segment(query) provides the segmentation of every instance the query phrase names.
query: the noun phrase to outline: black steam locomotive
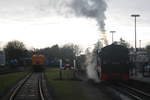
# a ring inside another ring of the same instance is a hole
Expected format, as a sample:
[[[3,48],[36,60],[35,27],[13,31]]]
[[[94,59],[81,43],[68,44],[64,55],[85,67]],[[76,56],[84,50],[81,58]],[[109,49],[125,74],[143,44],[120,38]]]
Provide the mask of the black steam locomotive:
[[[98,54],[98,61],[97,72],[99,76],[100,80],[128,80],[129,78],[129,53],[128,49],[124,46],[116,44],[112,44],[110,45],[109,45],[101,49],[101,50]]]

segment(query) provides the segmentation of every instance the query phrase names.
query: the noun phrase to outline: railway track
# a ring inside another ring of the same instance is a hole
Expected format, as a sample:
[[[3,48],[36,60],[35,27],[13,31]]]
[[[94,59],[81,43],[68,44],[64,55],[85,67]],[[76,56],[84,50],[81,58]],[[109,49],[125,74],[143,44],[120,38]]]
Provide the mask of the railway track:
[[[134,100],[150,100],[150,94],[136,88],[130,86],[124,83],[117,83],[112,85],[111,84],[111,88],[112,88],[126,95]]]
[[[12,91],[11,95],[10,95],[8,100],[45,100],[44,97],[44,95],[42,87],[42,83],[43,73],[33,73],[31,74],[30,74],[24,79],[17,84],[16,88]]]

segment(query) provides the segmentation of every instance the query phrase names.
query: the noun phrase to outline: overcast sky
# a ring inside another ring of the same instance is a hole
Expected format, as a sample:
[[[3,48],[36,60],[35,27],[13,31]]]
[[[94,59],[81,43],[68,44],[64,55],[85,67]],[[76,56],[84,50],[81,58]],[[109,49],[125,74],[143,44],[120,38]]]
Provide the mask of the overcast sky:
[[[150,23],[150,15],[149,13],[150,9],[150,5],[149,7],[150,1],[148,0],[109,0],[108,3],[108,8],[106,12],[107,13],[106,15],[107,17],[106,24],[107,22],[106,27],[108,30],[114,30],[116,31],[116,35],[114,35],[114,38],[117,40],[121,37],[129,42],[129,43],[134,44],[134,18],[133,18],[129,15],[134,14],[140,14],[140,16],[141,17],[137,18],[137,43],[139,47],[139,40],[141,40],[143,46],[147,45],[150,41],[150,27],[149,29]]]
[[[134,46],[134,19],[129,15],[134,14],[139,14],[142,16],[137,19],[137,43],[139,47],[139,40],[143,41],[142,42],[142,46],[148,45],[150,38],[150,13],[149,15],[150,8],[149,3],[150,5],[150,0],[106,0],[106,4],[100,0],[0,0],[0,35],[1,33],[0,40],[1,44],[5,44],[7,42],[11,40],[19,40],[25,43],[28,47],[32,47],[39,48],[50,46],[54,44],[58,44],[62,45],[66,43],[72,43],[79,44],[85,48],[93,46],[100,37],[100,30],[103,29],[103,20],[105,19],[105,28],[107,36],[109,43],[111,43],[111,34],[108,32],[112,30],[117,31],[114,35],[114,41],[118,41],[121,37],[127,41]],[[106,14],[106,20],[105,18]]]

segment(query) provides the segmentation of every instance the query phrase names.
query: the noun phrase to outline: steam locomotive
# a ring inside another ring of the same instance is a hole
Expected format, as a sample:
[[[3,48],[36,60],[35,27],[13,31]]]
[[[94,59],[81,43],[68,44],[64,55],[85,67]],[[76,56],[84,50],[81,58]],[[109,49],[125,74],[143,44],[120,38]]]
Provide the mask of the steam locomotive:
[[[44,70],[45,61],[45,57],[42,55],[33,55],[32,58],[32,67],[33,71],[38,72],[40,72]]]
[[[129,78],[129,53],[128,49],[124,46],[116,44],[113,44],[109,45],[101,49],[101,50],[98,54],[97,60],[98,58],[97,65],[97,72],[100,79],[101,80],[128,80]]]

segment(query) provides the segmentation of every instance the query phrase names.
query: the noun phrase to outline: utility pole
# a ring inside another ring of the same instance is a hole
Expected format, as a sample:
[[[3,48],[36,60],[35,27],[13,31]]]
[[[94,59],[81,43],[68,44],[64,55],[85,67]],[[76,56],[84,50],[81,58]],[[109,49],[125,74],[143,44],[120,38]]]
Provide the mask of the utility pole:
[[[112,44],[113,42],[113,34],[117,31],[110,31],[111,34],[112,32]]]
[[[130,16],[135,18],[135,54],[137,52],[136,39],[136,18],[141,16],[138,14],[133,14]]]
[[[141,40],[139,40],[139,47],[141,50]]]

